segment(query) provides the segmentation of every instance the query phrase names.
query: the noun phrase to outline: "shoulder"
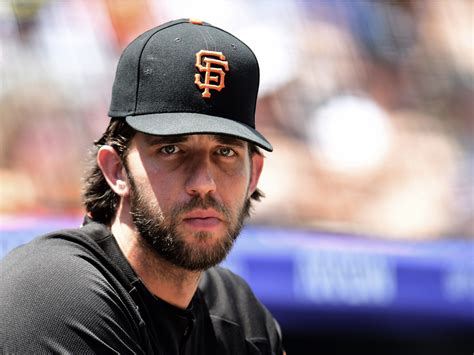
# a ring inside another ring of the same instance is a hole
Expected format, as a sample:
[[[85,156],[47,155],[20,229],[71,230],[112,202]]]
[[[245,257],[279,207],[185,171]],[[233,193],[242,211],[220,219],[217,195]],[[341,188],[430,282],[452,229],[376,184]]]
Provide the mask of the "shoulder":
[[[107,344],[108,339],[117,337],[130,338],[128,332],[132,332],[133,316],[127,303],[113,279],[113,275],[100,255],[98,246],[94,246],[94,242],[86,237],[87,231],[81,228],[74,230],[67,230],[41,237],[11,252],[1,262],[0,275],[2,285],[0,291],[2,302],[0,309],[0,318],[2,319],[0,345],[3,349],[13,352],[48,351],[58,352],[83,351],[87,349],[95,349],[110,350]]]
[[[282,353],[281,336],[281,332],[278,324],[266,307],[258,300],[245,280],[239,276],[227,269],[219,267],[215,267],[206,271],[203,275],[200,285],[200,289],[206,302],[215,329],[223,334],[235,334],[232,336],[237,336],[241,334],[249,344],[247,345],[261,349],[261,354],[272,353],[278,354]]]
[[[51,233],[37,238],[28,243],[13,250],[1,262],[2,282],[3,286],[16,286],[14,292],[19,288],[26,292],[35,289],[35,293],[39,291],[38,288],[43,289],[47,292],[52,292],[52,288],[64,287],[68,290],[80,287],[82,283],[87,282],[100,275],[100,266],[105,263],[95,261],[99,259],[100,247],[90,237],[87,229],[83,228],[69,229]],[[7,287],[2,287],[3,291]]]

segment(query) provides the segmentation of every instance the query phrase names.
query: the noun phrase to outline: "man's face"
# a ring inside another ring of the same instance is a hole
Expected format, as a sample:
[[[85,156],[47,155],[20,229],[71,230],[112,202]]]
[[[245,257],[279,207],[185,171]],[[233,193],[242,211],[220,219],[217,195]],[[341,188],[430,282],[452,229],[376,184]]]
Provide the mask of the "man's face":
[[[204,270],[222,261],[228,253],[240,231],[249,209],[249,196],[255,187],[258,177],[251,167],[253,160],[249,156],[247,142],[225,136],[211,135],[197,135],[162,137],[152,136],[139,133],[133,139],[127,159],[127,169],[130,186],[129,202],[133,221],[140,235],[160,257],[177,266],[191,270]]]

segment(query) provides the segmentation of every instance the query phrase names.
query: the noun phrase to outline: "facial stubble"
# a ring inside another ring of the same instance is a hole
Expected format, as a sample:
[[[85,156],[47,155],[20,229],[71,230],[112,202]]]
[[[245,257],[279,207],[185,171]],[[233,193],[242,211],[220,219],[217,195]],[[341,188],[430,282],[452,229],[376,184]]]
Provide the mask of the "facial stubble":
[[[156,256],[178,267],[192,271],[203,271],[222,262],[230,251],[242,228],[245,218],[249,216],[250,206],[250,199],[246,199],[243,204],[234,211],[220,203],[211,195],[207,195],[203,198],[196,196],[192,197],[188,202],[174,205],[165,215],[156,202],[147,197],[145,193],[136,182],[129,172],[128,177],[130,184],[130,205],[132,218],[140,237]],[[202,231],[193,234],[194,242],[186,242],[185,237],[177,230],[183,215],[195,209],[208,209],[209,207],[223,214],[226,230],[223,236],[216,236],[211,233]],[[217,239],[207,243],[209,238]]]

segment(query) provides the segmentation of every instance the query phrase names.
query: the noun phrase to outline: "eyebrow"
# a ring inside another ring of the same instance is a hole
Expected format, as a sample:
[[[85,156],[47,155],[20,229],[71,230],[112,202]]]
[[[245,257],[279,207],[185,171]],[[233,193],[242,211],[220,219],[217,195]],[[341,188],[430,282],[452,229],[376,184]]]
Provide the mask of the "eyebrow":
[[[212,135],[212,140],[216,141],[219,143],[226,145],[230,145],[240,147],[244,147],[245,145],[244,141],[241,139],[232,136],[226,135]]]
[[[188,136],[186,135],[179,135],[161,136],[157,136],[153,135],[145,134],[145,139],[147,144],[150,145],[174,144],[184,142],[188,140]]]
[[[189,138],[189,135],[181,135],[159,136],[145,134],[145,140],[148,145],[153,145],[174,144],[186,142]],[[225,145],[229,145],[237,147],[245,147],[245,142],[241,139],[229,135],[217,134],[210,135],[212,140]]]

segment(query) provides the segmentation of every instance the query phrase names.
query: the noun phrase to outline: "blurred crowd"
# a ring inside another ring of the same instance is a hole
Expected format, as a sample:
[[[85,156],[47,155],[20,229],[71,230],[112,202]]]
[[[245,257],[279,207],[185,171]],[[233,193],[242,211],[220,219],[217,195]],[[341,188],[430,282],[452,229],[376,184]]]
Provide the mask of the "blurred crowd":
[[[267,155],[261,186],[267,197],[255,208],[252,223],[279,226],[294,226],[397,239],[426,239],[474,236],[474,114],[474,2],[470,0],[275,0],[190,1],[180,0],[0,0],[0,213],[81,213],[81,179],[93,142],[103,132],[108,122],[107,113],[116,62],[124,46],[144,30],[171,19],[187,17],[200,18],[240,36],[254,50],[260,62],[261,82],[257,116],[258,127],[272,143],[276,151]]]

